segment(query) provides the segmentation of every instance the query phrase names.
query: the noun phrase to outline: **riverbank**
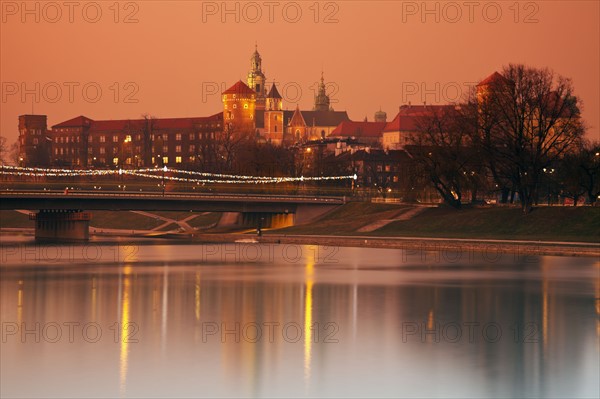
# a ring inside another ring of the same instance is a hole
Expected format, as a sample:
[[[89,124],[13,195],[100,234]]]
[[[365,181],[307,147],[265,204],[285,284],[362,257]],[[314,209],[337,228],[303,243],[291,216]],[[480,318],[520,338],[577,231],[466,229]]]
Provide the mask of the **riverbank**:
[[[192,229],[169,229],[177,226],[161,220],[152,225],[141,214],[131,215],[125,213],[129,228],[90,228],[90,235],[100,237],[158,238],[171,239],[180,243],[196,242],[214,243],[257,242],[270,244],[313,245],[344,247],[396,248],[425,253],[435,251],[478,253],[482,252],[493,258],[494,254],[511,253],[527,255],[581,256],[600,257],[600,209],[589,207],[537,207],[530,215],[522,216],[519,208],[497,207],[469,208],[458,211],[453,209],[366,203],[349,203],[308,224],[272,230],[265,229],[262,237],[258,238],[252,229],[226,231],[213,229],[202,230]],[[3,222],[1,232],[33,234],[32,228],[7,228]],[[197,215],[194,221],[200,224],[214,221],[214,215]],[[168,216],[180,220],[186,215],[164,214],[161,218]],[[25,220],[25,215],[18,215],[16,225]],[[118,212],[111,212],[112,219],[118,218]],[[139,226],[134,223],[137,219],[143,220]],[[162,222],[169,228],[159,227]],[[109,221],[104,219],[104,226]]]
[[[453,259],[457,261],[470,254],[483,253],[488,260],[493,261],[503,256],[510,255],[514,256],[515,260],[531,256],[549,256],[600,257],[600,244],[580,242],[541,241],[521,240],[506,240],[464,239],[420,237],[382,237],[315,235],[296,235],[270,234],[257,237],[253,234],[233,233],[211,233],[199,234],[177,233],[161,233],[138,231],[112,229],[92,232],[90,236],[103,239],[122,238],[134,242],[151,238],[158,239],[163,239],[171,244],[195,244],[238,245],[266,244],[271,245],[310,245],[326,247],[363,247],[389,249],[401,249],[406,250],[408,254],[416,254],[426,258],[436,257],[432,253],[443,253],[446,260]],[[1,234],[15,234],[33,237],[33,229],[26,229],[9,228],[0,230]]]
[[[485,239],[538,241],[579,242],[600,243],[600,207],[537,207],[529,215],[522,215],[520,207],[510,207],[494,206],[465,208],[460,210],[443,207],[422,207],[407,205],[395,205],[360,203],[349,203],[329,213],[322,218],[307,224],[277,230],[274,234],[301,235],[388,237],[409,237],[471,239],[478,240]],[[364,231],[369,225],[376,228],[370,231]],[[379,229],[375,222],[384,222]]]

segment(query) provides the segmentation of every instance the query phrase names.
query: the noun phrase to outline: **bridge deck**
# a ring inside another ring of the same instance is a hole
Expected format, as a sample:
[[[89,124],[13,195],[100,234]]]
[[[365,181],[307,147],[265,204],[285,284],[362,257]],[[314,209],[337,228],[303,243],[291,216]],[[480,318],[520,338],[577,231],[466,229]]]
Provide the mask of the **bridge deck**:
[[[299,205],[307,206],[320,205],[333,206],[340,205],[345,202],[344,198],[332,197],[283,196],[271,195],[241,194],[204,194],[182,193],[165,193],[113,192],[76,191],[66,194],[61,191],[2,191],[0,195],[0,210],[38,210],[42,209],[53,210],[77,209],[84,210],[156,210],[232,212],[250,212],[295,213]]]

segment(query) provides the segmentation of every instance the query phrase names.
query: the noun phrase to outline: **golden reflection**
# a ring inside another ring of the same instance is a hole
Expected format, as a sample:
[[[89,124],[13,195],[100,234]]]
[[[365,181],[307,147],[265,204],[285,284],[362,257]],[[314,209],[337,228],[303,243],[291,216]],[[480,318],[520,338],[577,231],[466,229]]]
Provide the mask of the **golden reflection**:
[[[542,295],[541,302],[542,306],[541,313],[542,344],[542,348],[544,352],[548,346],[548,329],[549,317],[548,290],[549,286],[548,279],[548,274],[551,270],[550,268],[551,266],[549,261],[544,257],[542,260],[541,268],[542,276]]]
[[[595,309],[598,317],[599,315],[600,317],[600,279],[596,279],[595,282]],[[598,318],[596,322],[597,327],[596,332],[597,330],[597,336],[600,337],[600,318]]]
[[[312,348],[312,293],[314,281],[314,259],[309,256],[307,262],[305,275],[306,281],[306,288],[304,310],[304,318],[305,322],[304,329],[305,338],[304,347],[304,364],[305,378],[308,382],[309,378],[310,380]],[[313,249],[312,253],[316,253],[316,248],[310,248]]]
[[[97,298],[97,288],[96,279],[94,276],[92,279],[91,301],[91,305],[92,309],[91,310],[92,320],[96,322],[96,318]]]
[[[201,291],[200,286],[200,272],[196,272],[195,277],[195,313],[196,321],[200,321],[200,295]]]
[[[431,308],[428,313],[427,320],[427,331],[431,331],[434,330],[434,310],[435,309]],[[433,339],[431,334],[426,334],[426,337],[428,342],[432,342]]]
[[[18,283],[17,304],[17,322],[19,326],[21,326],[22,320],[23,297],[23,280],[19,280]]]
[[[128,368],[128,349],[129,331],[128,331],[130,316],[130,301],[131,281],[130,283],[131,266],[125,266],[123,270],[123,293],[121,307],[121,319],[119,340],[120,342],[120,396],[124,396],[126,391],[126,383]]]
[[[548,282],[546,278],[544,278],[542,286],[542,342],[544,349],[547,347],[548,343],[547,344],[548,332]]]

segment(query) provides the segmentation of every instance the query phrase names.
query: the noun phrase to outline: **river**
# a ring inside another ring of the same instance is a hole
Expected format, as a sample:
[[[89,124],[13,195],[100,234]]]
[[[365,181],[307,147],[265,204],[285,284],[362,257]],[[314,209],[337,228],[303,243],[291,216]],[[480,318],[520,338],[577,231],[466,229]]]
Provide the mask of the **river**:
[[[201,245],[161,240],[98,240],[85,244],[37,245],[30,237],[1,235],[0,300],[2,339],[0,355],[1,397],[284,397],[592,397],[599,397],[600,353],[600,262],[593,258],[527,256],[516,253],[427,252],[386,249],[254,244],[246,243]]]

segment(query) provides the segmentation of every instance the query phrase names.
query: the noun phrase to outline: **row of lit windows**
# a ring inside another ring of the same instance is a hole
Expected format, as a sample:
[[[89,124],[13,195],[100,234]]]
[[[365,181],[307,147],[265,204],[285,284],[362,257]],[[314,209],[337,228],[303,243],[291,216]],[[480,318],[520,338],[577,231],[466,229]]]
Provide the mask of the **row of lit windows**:
[[[55,155],[69,155],[69,151],[71,155],[74,155],[75,153],[75,149],[73,148],[66,148],[68,149],[60,148],[55,148],[55,152],[54,150]]]
[[[56,137],[55,142],[58,143],[67,143],[71,142],[72,143],[76,143],[74,142],[80,143],[80,136],[58,136],[60,137]]]
[[[41,135],[42,130],[40,129],[22,129],[21,132],[22,135],[26,135],[29,132],[30,135]]]
[[[205,133],[198,133],[197,135],[198,139],[214,139],[215,135],[215,132],[207,132]],[[118,143],[120,140],[120,135],[112,135],[112,143]],[[151,134],[151,140],[154,141],[157,139],[162,139],[162,135]],[[182,141],[183,136],[180,132],[175,135],[175,141]],[[100,135],[98,139],[100,143],[105,143],[107,138],[105,135]],[[196,140],[196,133],[190,133],[188,136],[189,140]],[[126,142],[132,141],[132,136],[127,134],[123,140]],[[135,141],[141,141],[141,134],[134,135]],[[79,142],[79,137],[77,137],[77,142]],[[68,137],[66,141],[68,143]]]
[[[79,128],[60,128],[53,131],[64,132],[70,132],[74,131],[76,132],[80,130]]]
[[[188,152],[192,154],[196,152],[196,145],[192,144],[188,148]],[[120,150],[116,147],[108,147],[108,153],[117,153]],[[107,148],[103,146],[98,148],[99,154],[103,154],[107,153]],[[175,153],[182,153],[182,146],[178,144],[175,148]],[[141,153],[141,146],[134,146],[134,153]],[[162,146],[162,153],[169,153],[169,146]],[[55,151],[58,155],[59,148],[56,148]],[[154,147],[152,153],[156,153],[156,149]],[[63,154],[62,150],[64,149],[60,148],[61,154]]]
[[[224,93],[223,100],[227,100],[228,99],[228,95]],[[232,99],[236,99],[237,97],[237,95],[236,94],[232,94]],[[253,99],[255,98],[255,96],[253,93],[250,98]],[[240,98],[247,98],[249,97],[243,96]]]
[[[246,103],[244,103],[243,107],[244,109],[248,109],[249,107],[250,106]],[[233,104],[232,108],[235,109],[237,109],[237,104]],[[225,103],[224,109],[228,109],[228,105],[226,104]]]

